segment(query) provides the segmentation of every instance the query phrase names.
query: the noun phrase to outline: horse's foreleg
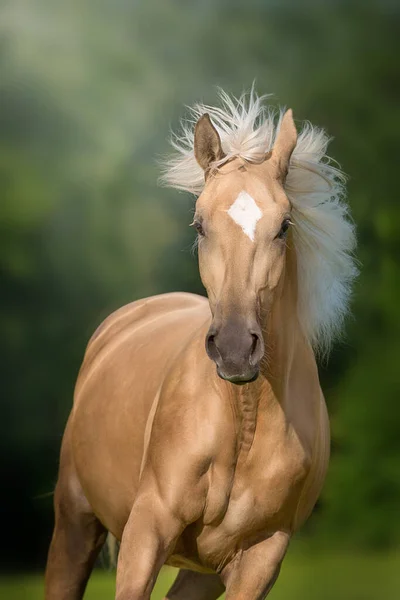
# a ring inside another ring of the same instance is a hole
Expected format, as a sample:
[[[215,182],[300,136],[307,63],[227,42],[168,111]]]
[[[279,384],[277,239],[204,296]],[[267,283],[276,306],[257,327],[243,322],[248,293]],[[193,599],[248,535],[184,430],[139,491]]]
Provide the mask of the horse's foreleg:
[[[55,525],[47,562],[45,582],[45,600],[82,600],[87,582],[97,556],[106,538],[106,531],[93,513],[84,495],[75,472],[69,459],[65,440],[61,458],[59,479],[56,487],[54,500],[55,516]]]
[[[117,570],[117,587],[116,600],[149,600],[159,571],[172,550],[184,527],[180,520],[167,508],[156,492],[154,491],[142,495],[136,499],[123,533],[119,554]]]
[[[220,576],[216,574],[204,574],[181,569],[173,585],[164,600],[216,600],[225,592],[225,587],[222,582]]]
[[[225,568],[222,574],[222,578],[226,586],[226,600],[263,600],[268,594],[272,588],[279,574],[281,563],[285,555],[289,542],[289,535],[283,532],[276,532],[274,535],[237,555],[235,559]]]

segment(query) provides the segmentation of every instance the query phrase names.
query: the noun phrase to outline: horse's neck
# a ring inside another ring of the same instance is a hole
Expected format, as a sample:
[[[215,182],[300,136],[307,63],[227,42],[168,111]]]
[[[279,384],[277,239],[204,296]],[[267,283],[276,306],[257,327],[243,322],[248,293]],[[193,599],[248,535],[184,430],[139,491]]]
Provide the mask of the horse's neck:
[[[297,282],[297,265],[294,249],[289,247],[286,254],[286,260],[284,276],[276,292],[273,304],[263,325],[264,341],[266,349],[265,358],[262,365],[263,374],[267,377],[279,397],[283,390],[291,371],[293,361],[300,352],[310,353],[309,344],[304,336],[298,319],[297,302],[298,291]]]
[[[313,359],[311,347],[302,332],[297,315],[297,269],[294,252],[288,251],[284,276],[281,287],[277,292],[273,305],[262,325],[265,347],[265,357],[262,362],[261,369],[261,377],[254,383],[235,388],[232,398],[239,425],[240,437],[240,443],[242,450],[251,447],[256,427],[258,411],[261,403],[268,411],[270,407],[265,407],[265,398],[260,402],[265,390],[265,379],[269,384],[266,389],[272,389],[272,394],[268,394],[272,403],[278,401],[290,421],[293,410],[299,410],[295,405],[298,399],[293,397],[288,393],[293,375],[293,366],[297,360],[306,367]]]

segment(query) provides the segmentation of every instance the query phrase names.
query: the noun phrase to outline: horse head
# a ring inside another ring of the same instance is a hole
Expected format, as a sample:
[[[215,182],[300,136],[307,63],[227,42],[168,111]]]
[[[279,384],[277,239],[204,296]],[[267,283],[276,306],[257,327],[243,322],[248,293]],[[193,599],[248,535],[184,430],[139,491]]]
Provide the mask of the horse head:
[[[193,224],[198,234],[198,253],[201,279],[207,291],[212,315],[212,322],[206,338],[206,349],[209,356],[216,364],[218,376],[233,383],[242,384],[256,379],[265,350],[263,329],[276,296],[281,292],[285,269],[286,242],[291,222],[291,206],[284,188],[290,157],[296,145],[297,134],[290,109],[284,115],[272,151],[265,153],[255,162],[236,157],[226,160],[219,135],[207,113],[200,117],[196,125],[194,135],[194,154],[205,175],[205,186],[197,201]]]

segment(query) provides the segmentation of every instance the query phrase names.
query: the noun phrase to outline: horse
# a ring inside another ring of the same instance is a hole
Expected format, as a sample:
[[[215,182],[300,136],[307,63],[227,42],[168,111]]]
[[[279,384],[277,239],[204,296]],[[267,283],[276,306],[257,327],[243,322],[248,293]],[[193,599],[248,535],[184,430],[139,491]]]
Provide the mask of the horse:
[[[196,229],[200,275],[208,298],[188,293],[171,293],[134,301],[108,316],[89,341],[77,381],[72,409],[64,434],[54,498],[55,524],[46,567],[46,600],[81,600],[95,561],[109,531],[120,543],[116,580],[116,600],[148,600],[161,567],[166,563],[180,570],[165,600],[216,600],[225,590],[227,600],[262,600],[275,583],[292,536],[310,515],[321,491],[329,462],[330,438],[328,414],[318,375],[317,356],[326,356],[348,310],[352,282],[357,273],[354,255],[355,231],[345,196],[345,177],[326,155],[328,139],[324,131],[306,122],[298,134],[291,110],[273,110],[253,91],[236,98],[220,90],[220,106],[196,105],[173,138],[174,154],[165,160],[162,183],[197,196],[192,226]]]

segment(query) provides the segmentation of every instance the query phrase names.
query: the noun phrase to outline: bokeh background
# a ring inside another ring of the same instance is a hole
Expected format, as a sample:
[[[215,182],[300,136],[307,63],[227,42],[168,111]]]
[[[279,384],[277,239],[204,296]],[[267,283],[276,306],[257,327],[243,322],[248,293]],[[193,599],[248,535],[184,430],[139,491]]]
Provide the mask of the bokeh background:
[[[107,313],[136,298],[173,289],[203,293],[195,258],[190,251],[194,233],[188,228],[195,200],[187,194],[159,188],[157,159],[169,151],[167,137],[189,105],[199,100],[214,103],[217,84],[237,96],[256,79],[258,93],[274,93],[270,102],[293,107],[297,121],[308,119],[335,136],[329,151],[349,175],[349,200],[358,231],[361,273],[353,294],[353,317],[348,319],[346,335],[320,370],[332,420],[332,461],[325,489],[312,518],[294,543],[272,598],[376,599],[400,597],[400,322],[399,77],[399,3],[387,0],[245,0],[146,0],[2,0],[0,7],[0,366],[1,395],[0,430],[0,500],[2,536],[0,547],[0,594],[9,599],[41,598],[41,579],[52,526],[52,491],[56,478],[61,435],[71,404],[74,383],[88,338]],[[112,598],[113,574],[96,574],[87,598]],[[161,585],[173,576],[168,570]]]

